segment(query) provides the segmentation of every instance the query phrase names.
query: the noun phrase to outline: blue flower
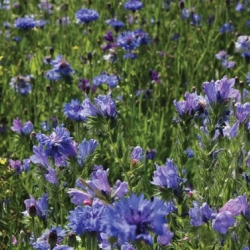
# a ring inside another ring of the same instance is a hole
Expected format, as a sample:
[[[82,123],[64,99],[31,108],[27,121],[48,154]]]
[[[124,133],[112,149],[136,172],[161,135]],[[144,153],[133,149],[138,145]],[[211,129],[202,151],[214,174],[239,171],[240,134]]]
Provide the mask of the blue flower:
[[[98,19],[99,17],[99,15],[97,11],[90,9],[82,9],[78,10],[75,14],[76,20],[77,18],[77,23],[89,23]]]
[[[117,32],[126,25],[121,21],[114,19],[110,19],[112,20],[108,20],[105,22],[115,29],[116,32],[117,30]]]
[[[191,15],[191,20],[190,24],[193,26],[197,26],[196,25],[200,26],[201,24],[201,19],[202,19],[200,15],[194,13],[194,14]]]
[[[174,233],[170,231],[169,230],[168,225],[166,224],[163,225],[164,234],[157,237],[157,241],[160,245],[165,246],[169,245],[174,235]]]
[[[213,218],[212,224],[212,228],[218,232],[222,234],[226,234],[229,227],[233,226],[235,222],[235,220],[231,212],[227,211],[223,211],[223,212],[218,213],[214,220]]]
[[[66,61],[62,55],[57,55],[56,59],[51,61],[51,63],[49,63],[53,66],[53,70],[58,73],[62,75],[63,76],[70,76],[73,72],[74,74],[74,70],[71,69],[70,64]]]
[[[98,232],[98,233],[102,232],[103,228],[103,223],[102,218],[105,211],[106,206],[97,203],[92,206],[87,205],[83,207],[81,206],[77,206],[74,210],[69,212],[70,214],[68,218],[69,222],[68,227],[74,232],[80,236],[86,232]]]
[[[71,100],[70,103],[65,103],[64,106],[63,111],[64,115],[70,119],[71,120],[81,121],[85,121],[86,120],[84,116],[83,118],[81,111],[83,110],[83,107],[79,100]]]
[[[139,146],[135,146],[137,147],[134,147],[130,155],[130,157],[134,160],[140,161],[144,159],[145,155],[143,149]]]
[[[96,86],[97,86],[101,85],[105,83],[111,88],[112,88],[116,87],[120,79],[119,76],[117,76],[112,74],[110,75],[105,72],[102,73],[98,76],[94,77],[93,81],[93,85]]]
[[[47,156],[55,157],[59,157],[63,155],[71,156],[75,156],[76,152],[75,148],[73,144],[72,137],[69,136],[70,134],[68,130],[65,129],[67,128],[61,127],[55,127],[57,128],[53,129],[53,133],[49,136],[43,134],[39,132],[36,136],[37,141],[44,147],[45,147],[45,152]]]
[[[22,124],[19,118],[17,117],[18,118],[14,119],[12,125],[11,130],[18,133],[18,134],[23,135],[30,135],[30,134],[33,130],[33,124],[29,121],[25,122],[22,126]]]
[[[150,43],[150,38],[148,34],[149,33],[144,32],[142,29],[138,29],[134,31],[134,32],[136,36],[137,37],[138,37],[140,45],[146,45]]]
[[[114,206],[108,206],[104,216],[104,221],[105,227],[104,232],[110,237],[117,237],[120,245],[128,241],[134,242],[136,240],[142,240],[151,245],[153,242],[153,238],[150,234],[150,230],[157,234],[164,235],[163,226],[166,222],[166,208],[163,202],[157,199],[151,201],[144,199],[144,195],[136,196],[133,192],[130,197],[126,198],[121,198],[120,201],[114,203]]]
[[[130,10],[134,12],[134,11],[142,9],[143,5],[143,3],[141,1],[137,0],[131,0],[127,1],[124,5],[124,8],[128,10]]]
[[[167,158],[166,165],[160,166],[159,167],[156,163],[156,171],[154,171],[154,174],[153,181],[151,181],[152,184],[163,188],[170,188],[174,190],[177,190],[181,181],[181,179],[178,173],[177,169],[172,160],[168,159]]]
[[[228,22],[229,23],[225,23],[219,30],[221,34],[222,32],[222,34],[234,31],[234,28],[232,24]]]
[[[16,92],[21,94],[22,95],[28,95],[26,94],[31,93],[31,85],[30,83],[33,77],[32,75],[28,75],[26,76],[18,76],[11,79],[10,85],[15,91]]]
[[[44,148],[40,145],[38,146],[33,146],[33,151],[34,155],[31,156],[30,159],[32,163],[37,164],[42,167],[46,168],[50,166],[49,162],[48,157],[43,149]]]
[[[49,166],[47,169],[47,173],[44,175],[46,180],[50,183],[56,185],[58,185],[58,180],[56,174],[56,170],[55,170]]]
[[[119,34],[117,38],[117,42],[118,46],[122,47],[124,50],[129,51],[133,50],[138,47],[140,46],[141,42],[141,38],[133,31],[127,31]]]
[[[57,82],[58,81],[62,78],[60,74],[53,69],[46,71],[44,75],[44,77],[53,82]]]
[[[98,146],[98,142],[96,140],[92,139],[91,138],[88,142],[86,139],[84,139],[81,144],[78,145],[78,155],[77,153],[78,164],[81,166],[83,166],[86,158],[95,151],[96,147]]]
[[[14,27],[17,28],[23,29],[26,30],[31,29],[37,26],[37,22],[31,17],[25,17],[23,18],[18,18],[15,20]]]
[[[115,101],[112,99],[110,94],[105,95],[107,96],[102,95],[98,95],[97,99],[96,97],[95,99],[95,103],[101,111],[104,117],[111,117],[115,118],[117,116],[116,105]]]

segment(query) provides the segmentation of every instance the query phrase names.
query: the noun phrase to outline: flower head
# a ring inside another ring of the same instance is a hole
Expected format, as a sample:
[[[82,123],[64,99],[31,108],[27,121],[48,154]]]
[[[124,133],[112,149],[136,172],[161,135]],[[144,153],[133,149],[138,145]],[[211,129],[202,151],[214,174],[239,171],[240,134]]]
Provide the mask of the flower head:
[[[143,5],[143,3],[141,1],[137,0],[129,0],[124,4],[124,8],[128,10],[134,11],[142,9]]]
[[[244,35],[242,36],[240,36],[238,37],[236,42],[235,43],[235,48],[236,52],[241,52],[239,53],[248,52],[250,51],[250,36]]]
[[[163,235],[159,235],[157,238],[157,241],[160,245],[165,246],[169,245],[174,235],[174,233],[170,231],[169,230],[168,225],[166,224],[164,224],[163,227],[164,234]]]
[[[117,116],[116,105],[115,101],[111,98],[111,94],[107,94],[106,96],[102,95],[98,95],[97,99],[96,97],[95,99],[95,103],[101,111],[104,117],[111,117],[115,118]]]
[[[222,234],[226,234],[229,227],[233,226],[235,222],[235,220],[231,212],[227,211],[223,211],[223,212],[218,213],[214,220],[213,218],[212,224],[212,228],[218,232]]]
[[[70,103],[65,103],[64,106],[63,111],[65,116],[69,118],[71,120],[81,121],[85,121],[86,120],[84,116],[83,118],[81,111],[83,110],[83,107],[79,100],[71,100]]]
[[[226,33],[234,31],[234,28],[232,24],[228,22],[229,23],[225,23],[219,30],[219,32],[223,34]]]
[[[77,18],[77,23],[89,23],[98,19],[99,17],[99,15],[97,11],[90,9],[82,9],[78,10],[75,14],[76,20]]]
[[[30,135],[30,134],[33,130],[33,124],[29,121],[25,122],[22,126],[22,124],[19,118],[17,117],[15,120],[14,118],[11,128],[12,131],[16,132],[21,135]]]
[[[119,76],[117,76],[112,74],[110,75],[105,72],[102,73],[98,76],[94,77],[93,81],[93,85],[96,86],[97,86],[101,85],[105,83],[111,88],[112,88],[116,87],[120,79]]]
[[[62,75],[63,76],[70,76],[73,72],[74,74],[74,70],[71,69],[70,64],[66,61],[62,55],[58,55],[55,60],[52,60],[51,63],[52,67],[53,65],[53,70],[58,73]]]
[[[16,28],[25,29],[23,30],[28,30],[33,28],[37,26],[37,22],[31,17],[26,17],[22,18],[18,18],[15,20],[14,27]]]
[[[10,85],[15,91],[16,92],[21,94],[22,95],[28,95],[26,94],[31,93],[31,80],[33,77],[32,75],[31,75],[24,76],[18,76],[11,79]]]
[[[119,34],[117,38],[117,45],[124,49],[124,50],[129,51],[133,50],[140,46],[141,42],[141,40],[137,34],[133,31],[127,31]]]

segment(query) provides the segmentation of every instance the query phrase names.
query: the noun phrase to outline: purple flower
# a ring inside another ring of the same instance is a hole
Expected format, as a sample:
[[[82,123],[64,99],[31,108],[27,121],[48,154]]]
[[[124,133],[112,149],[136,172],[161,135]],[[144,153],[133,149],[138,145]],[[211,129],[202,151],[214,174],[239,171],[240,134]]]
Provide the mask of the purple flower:
[[[233,88],[234,84],[235,84],[235,80],[234,78],[228,79],[227,76],[224,76],[221,80],[217,80],[215,83],[213,79],[211,82],[204,82],[203,85],[203,89],[206,95],[206,98],[210,104],[216,103],[219,104],[226,103],[228,100],[229,99],[237,98],[239,94],[239,92],[238,90]]]
[[[114,19],[110,19],[112,20],[107,20],[106,23],[110,25],[109,26],[113,27],[115,30],[115,31],[119,32],[118,31],[126,25],[121,21]]]
[[[30,135],[30,134],[33,130],[33,124],[29,121],[25,122],[22,126],[22,124],[19,118],[17,117],[15,120],[14,118],[11,128],[12,131],[16,132],[21,135]]]
[[[51,61],[51,63],[49,63],[53,66],[53,70],[58,73],[62,75],[63,76],[70,76],[73,72],[74,74],[74,70],[71,69],[70,64],[66,61],[62,55],[57,55],[56,59]]]
[[[148,33],[145,32],[141,29],[136,29],[134,32],[136,36],[137,37],[138,37],[140,45],[146,45],[150,43],[150,38],[148,34]]]
[[[16,28],[25,29],[23,30],[28,30],[33,28],[37,26],[37,22],[31,17],[26,17],[22,18],[18,18],[15,20],[14,27]]]
[[[226,234],[229,227],[233,226],[235,222],[235,220],[231,212],[227,211],[223,211],[223,212],[218,213],[214,220],[213,218],[212,224],[212,228],[218,232],[222,234]]]
[[[20,93],[22,95],[26,95],[30,93],[31,93],[31,84],[30,84],[33,77],[32,75],[28,75],[26,76],[18,76],[11,79],[10,86],[14,89],[16,93]]]
[[[86,158],[95,151],[96,147],[98,146],[98,142],[96,140],[92,139],[91,138],[88,142],[86,139],[84,139],[81,144],[78,145],[78,151],[77,155],[78,163],[80,166],[83,166]]]
[[[156,156],[157,153],[156,149],[147,149],[146,152],[146,159],[149,160],[154,160]]]
[[[177,169],[172,160],[168,159],[167,158],[166,165],[160,166],[159,167],[156,163],[155,165],[156,167],[156,171],[154,171],[154,174],[153,181],[151,181],[152,184],[163,188],[170,188],[176,190],[178,189],[179,183],[181,179],[178,173]]]
[[[89,23],[98,19],[99,17],[99,15],[97,11],[90,9],[82,9],[78,10],[75,14],[76,20],[77,18],[77,23]]]
[[[250,104],[249,102],[242,104],[238,102],[234,105],[236,108],[236,116],[238,120],[238,121],[242,123],[243,122],[248,118],[249,118],[250,110]]]
[[[101,115],[100,111],[95,107],[87,96],[86,95],[86,99],[82,102],[83,110],[81,111],[81,115],[87,119],[88,116],[92,116],[95,117],[99,115]]]
[[[107,176],[108,176],[108,170],[103,170],[101,165],[96,171],[93,172],[93,173],[90,180],[84,181],[80,180],[77,180],[77,186],[81,188],[83,191],[76,189],[69,189],[68,193],[69,193],[72,199],[71,202],[77,205],[80,205],[84,203],[84,201],[88,200],[92,201],[95,198],[103,199],[103,201],[100,200],[101,204],[102,203],[106,201],[111,201],[115,199],[119,198],[125,195],[128,191],[128,185],[126,182],[122,182],[119,180],[116,181],[116,183],[113,188],[110,187]]]
[[[223,33],[228,33],[234,31],[234,28],[232,24],[228,22],[229,23],[225,23],[219,30],[220,33],[225,34]]]
[[[110,237],[117,237],[120,245],[128,241],[134,242],[136,240],[144,240],[148,244],[153,244],[153,237],[149,234],[151,230],[152,231],[160,235],[164,234],[163,226],[166,222],[166,208],[163,202],[157,199],[151,201],[144,199],[144,195],[136,196],[133,192],[130,197],[126,198],[122,198],[117,202],[114,203],[114,206],[107,206],[107,209],[104,215],[104,223],[105,227],[104,232]]]
[[[44,11],[50,13],[48,14],[53,14],[53,4],[49,3],[48,0],[41,0],[39,4],[38,3],[38,7]]]
[[[235,12],[236,11],[240,12],[246,10],[246,6],[242,3],[240,2],[238,2],[235,8]]]
[[[222,60],[222,66],[225,68],[230,69],[234,67],[235,67],[235,62],[234,61]]]
[[[65,103],[64,106],[63,111],[64,115],[70,119],[71,120],[81,121],[85,121],[86,120],[84,116],[83,118],[81,111],[83,110],[83,107],[79,100],[71,100],[70,103]]]
[[[76,150],[73,144],[72,137],[69,136],[70,134],[68,130],[66,128],[62,127],[56,127],[50,136],[45,135],[39,132],[36,136],[37,141],[43,146],[45,147],[45,152],[47,156],[55,157],[59,157],[63,155],[71,156],[75,156],[76,154]]]
[[[247,203],[247,199],[245,194],[242,196],[238,196],[238,197],[234,199],[230,199],[219,211],[220,213],[225,211],[229,211],[232,215],[232,216],[236,216],[242,213],[245,214],[245,212],[247,208],[248,204]]]
[[[134,12],[137,10],[138,10],[142,9],[143,5],[143,3],[141,1],[137,0],[131,0],[127,1],[124,5],[124,8],[128,10],[130,10]]]
[[[182,17],[185,21],[188,17],[189,18],[191,11],[188,9],[184,8],[183,10],[182,8]]]
[[[27,215],[33,216],[37,216],[42,219],[44,219],[47,217],[48,209],[48,196],[47,194],[43,194],[41,198],[40,198],[36,201],[33,196],[30,195],[30,199],[26,199],[24,202],[26,207],[26,211],[22,212],[25,216],[29,216]]]
[[[61,75],[53,69],[46,71],[44,75],[44,77],[53,82],[57,82],[58,81],[61,79]]]
[[[195,13],[194,12],[191,16],[191,20],[190,24],[193,26],[197,26],[195,25],[200,26],[201,26],[201,18],[202,20],[201,16]]]
[[[9,159],[10,168],[15,170],[16,174],[20,174],[22,172],[23,168],[20,161],[18,160],[15,161],[11,159]]]
[[[158,83],[160,83],[159,74],[158,72],[151,69],[150,68],[149,74],[151,81]]]
[[[95,103],[98,107],[102,113],[103,116],[106,117],[111,117],[115,118],[117,116],[116,105],[115,101],[111,98],[111,94],[107,94],[106,96],[102,95],[98,95],[98,97],[94,99]]]
[[[250,152],[249,150],[247,157],[247,165],[250,169]]]
[[[117,38],[117,45],[124,49],[124,50],[129,51],[133,50],[141,45],[141,40],[137,34],[133,31],[126,31],[121,33],[120,33]]]
[[[130,155],[130,156],[133,160],[142,161],[144,159],[145,155],[143,149],[139,146],[135,146],[137,147],[134,147]]]
[[[56,174],[56,170],[55,170],[49,166],[47,169],[47,173],[44,175],[46,180],[50,183],[56,185],[58,185],[58,180]]]
[[[105,212],[105,206],[97,203],[92,206],[87,205],[83,207],[81,206],[77,206],[74,210],[69,212],[69,218],[68,216],[69,223],[68,225],[71,230],[80,236],[86,232],[97,232],[99,233],[103,231],[103,223],[102,219],[103,215]]]
[[[169,230],[168,225],[166,224],[164,224],[163,227],[164,234],[157,237],[157,240],[158,244],[162,245],[160,246],[165,246],[169,245],[174,235],[174,233],[170,231]]]
[[[188,158],[193,158],[194,157],[194,153],[192,149],[188,148],[183,152],[187,155]]]
[[[115,42],[114,41],[114,37],[112,31],[108,31],[103,37],[105,40],[111,43]]]
[[[96,86],[97,86],[101,85],[105,83],[111,88],[112,88],[116,87],[120,79],[120,77],[112,74],[110,75],[105,72],[102,73],[98,76],[94,77],[93,81],[93,85]]]
[[[43,168],[48,168],[50,166],[49,162],[48,157],[43,149],[44,148],[40,145],[38,146],[33,146],[33,151],[34,155],[31,156],[30,159],[32,163],[37,164],[40,166],[45,167]]]
[[[196,227],[199,226],[203,225],[203,224],[208,222],[208,220],[213,219],[215,218],[216,214],[207,204],[208,203],[203,203],[201,207],[200,208],[198,202],[194,201],[193,204],[194,207],[189,209],[189,215],[191,224]]]
[[[79,83],[78,85],[78,89],[88,94],[90,91],[95,92],[96,90],[96,86],[91,86],[88,79],[78,78]]]
[[[228,55],[227,57],[227,52],[224,50],[222,50],[216,54],[215,57],[219,60],[223,61],[223,60],[227,59]]]
[[[23,159],[23,165],[22,166],[24,171],[26,172],[30,170],[30,159]]]
[[[238,37],[236,42],[235,43],[235,48],[236,52],[241,52],[239,53],[248,52],[250,51],[250,37],[246,35],[242,35],[244,36],[240,36]]]

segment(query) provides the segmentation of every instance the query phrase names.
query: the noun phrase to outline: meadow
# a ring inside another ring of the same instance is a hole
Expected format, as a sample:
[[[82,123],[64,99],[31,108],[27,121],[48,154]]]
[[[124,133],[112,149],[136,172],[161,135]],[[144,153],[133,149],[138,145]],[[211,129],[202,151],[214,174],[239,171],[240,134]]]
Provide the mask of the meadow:
[[[248,202],[250,191],[250,105],[249,101],[250,71],[250,1],[210,0],[132,0],[86,1],[70,0],[0,0],[0,249],[81,250],[183,249],[250,249],[250,206]]]

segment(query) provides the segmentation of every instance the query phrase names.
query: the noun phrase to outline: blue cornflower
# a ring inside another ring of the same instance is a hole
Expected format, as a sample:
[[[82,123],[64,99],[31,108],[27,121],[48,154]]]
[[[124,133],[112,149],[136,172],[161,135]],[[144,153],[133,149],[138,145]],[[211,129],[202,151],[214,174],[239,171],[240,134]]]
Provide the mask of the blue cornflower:
[[[69,136],[70,134],[68,130],[66,128],[62,127],[56,127],[50,136],[45,135],[39,132],[36,136],[37,141],[44,147],[45,147],[45,152],[47,156],[55,157],[59,157],[63,155],[71,156],[75,156],[76,154],[76,150],[73,144],[72,137]]]
[[[73,72],[74,74],[74,70],[71,69],[70,64],[66,61],[62,55],[57,55],[56,59],[51,61],[51,63],[49,63],[53,66],[53,70],[58,73],[62,75],[63,76],[68,76],[72,74]]]
[[[250,50],[250,37],[246,35],[242,35],[244,36],[240,36],[238,37],[236,42],[235,43],[235,48],[236,52],[245,53],[245,52],[249,52]]]
[[[76,20],[77,18],[77,23],[89,23],[98,19],[99,17],[99,15],[97,11],[90,9],[82,9],[78,10],[75,14]]]
[[[110,19],[112,20],[107,20],[106,23],[110,25],[109,26],[113,27],[115,30],[115,31],[119,32],[118,31],[126,25],[121,21],[114,19]]]
[[[33,196],[30,195],[30,199],[26,199],[24,202],[26,207],[26,211],[22,212],[25,216],[29,216],[27,215],[33,216],[37,216],[42,219],[44,219],[47,217],[48,209],[48,196],[47,194],[43,194],[41,198],[40,198],[36,201]]]
[[[54,80],[54,82],[58,81],[62,78],[60,74],[53,69],[50,70],[49,69],[46,73],[45,71],[44,77],[53,82]]]
[[[164,235],[163,226],[166,222],[166,208],[163,202],[157,199],[151,201],[144,199],[144,195],[136,196],[133,192],[130,197],[126,198],[122,198],[117,202],[114,203],[114,206],[107,206],[104,216],[104,226],[105,224],[104,232],[110,237],[117,237],[120,245],[128,241],[134,242],[136,240],[142,240],[149,244],[153,244],[153,238],[150,234],[150,230],[159,235]]]
[[[106,117],[111,117],[115,118],[117,116],[116,105],[115,101],[112,99],[110,94],[105,95],[107,96],[103,95],[98,95],[98,97],[94,99],[95,103],[101,111],[103,116]]]
[[[188,17],[189,18],[191,11],[188,9],[184,8],[183,10],[182,8],[182,17],[185,21]]]
[[[97,203],[92,206],[87,205],[83,207],[81,206],[77,206],[74,210],[69,212],[69,218],[68,216],[69,223],[68,225],[71,230],[80,236],[86,232],[98,232],[98,233],[102,232],[103,228],[103,223],[102,218],[105,211],[106,206]]]
[[[125,50],[129,51],[133,50],[141,45],[141,40],[139,36],[133,31],[127,31],[119,34],[117,38],[117,42],[118,46],[122,47]]]
[[[193,26],[197,26],[196,25],[200,26],[201,24],[201,19],[202,19],[200,15],[193,13],[191,16],[191,20],[190,24]]]
[[[146,45],[150,43],[150,38],[148,34],[149,33],[144,32],[142,29],[138,29],[134,31],[134,32],[136,36],[136,38],[137,36],[139,40],[139,44],[142,45]]]
[[[14,27],[17,28],[23,29],[26,30],[31,29],[37,26],[37,22],[33,19],[35,18],[29,17],[25,17],[23,18],[18,18],[15,20]]]
[[[84,139],[81,144],[78,145],[78,151],[77,155],[78,163],[80,166],[83,166],[86,158],[95,151],[96,147],[98,146],[98,142],[96,140],[92,139],[91,138],[88,142],[86,139]]]
[[[198,202],[194,201],[193,204],[194,207],[189,209],[189,216],[191,220],[192,221],[190,221],[193,226],[200,226],[215,218],[216,214],[208,205],[207,203],[203,203],[201,207],[200,208]]]
[[[181,181],[181,179],[178,173],[177,169],[172,160],[168,159],[167,158],[166,165],[160,166],[159,167],[156,163],[156,171],[154,171],[154,174],[153,181],[151,181],[152,184],[158,186],[162,188],[172,188],[173,190],[177,190]]]
[[[71,100],[70,103],[65,103],[64,106],[63,111],[64,115],[70,119],[71,120],[81,121],[85,121],[86,120],[84,116],[83,118],[81,111],[83,110],[83,107],[79,100]]]
[[[94,77],[93,81],[93,85],[96,86],[97,86],[101,85],[105,83],[111,88],[112,88],[116,87],[120,79],[119,76],[117,76],[112,74],[110,75],[105,72],[102,73],[98,76]]]
[[[223,34],[226,33],[234,31],[234,28],[232,24],[228,22],[229,23],[225,23],[219,30],[219,32]]]
[[[143,3],[141,1],[137,0],[131,0],[127,1],[124,5],[124,8],[128,10],[130,10],[134,12],[134,11],[142,9],[143,5]]]
[[[33,76],[32,75],[31,75],[24,76],[18,76],[11,79],[10,85],[15,91],[16,92],[21,94],[22,95],[28,95],[26,94],[31,93],[31,85],[30,83],[33,78]]]
[[[19,134],[24,135],[28,135],[32,132],[34,127],[33,128],[33,124],[29,121],[25,122],[22,126],[22,124],[19,118],[17,117],[18,118],[14,119],[11,127],[11,130],[18,133]]]

